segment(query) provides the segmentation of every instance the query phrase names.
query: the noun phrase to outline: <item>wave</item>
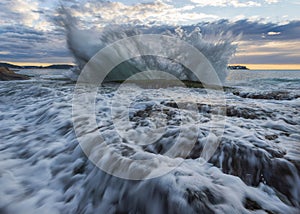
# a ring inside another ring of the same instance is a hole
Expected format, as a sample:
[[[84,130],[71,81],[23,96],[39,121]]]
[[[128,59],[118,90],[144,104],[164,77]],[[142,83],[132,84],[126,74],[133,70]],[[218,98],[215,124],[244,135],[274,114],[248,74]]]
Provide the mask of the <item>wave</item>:
[[[0,192],[4,197],[0,202],[0,213],[23,213],[25,207],[27,212],[70,213],[243,213],[298,213],[300,196],[299,149],[289,149],[299,142],[298,130],[300,122],[296,108],[298,103],[278,101],[272,109],[267,102],[254,103],[233,94],[231,88],[226,94],[227,102],[226,106],[216,106],[211,103],[203,89],[177,88],[161,88],[156,90],[130,86],[121,97],[116,91],[117,86],[100,88],[95,101],[95,110],[97,127],[82,135],[101,135],[116,153],[125,158],[164,158],[166,165],[155,168],[166,172],[174,162],[182,162],[179,166],[163,176],[139,181],[119,178],[101,170],[84,154],[74,130],[74,121],[81,121],[81,125],[89,128],[89,118],[81,112],[72,116],[72,100],[74,96],[74,83],[46,80],[30,82],[17,83],[9,82],[0,87],[0,118],[7,125],[0,127],[1,136],[0,155],[0,179],[1,183]],[[68,45],[78,65],[78,70],[74,70],[74,75],[78,76],[86,64],[97,52],[117,40],[145,33],[158,33],[182,39],[198,49],[208,58],[221,80],[225,79],[227,62],[235,49],[231,37],[209,41],[205,39],[197,27],[189,33],[181,28],[171,27],[167,30],[157,26],[144,26],[134,27],[129,25],[107,26],[98,31],[80,30],[71,14],[64,14],[67,18],[63,21],[66,31]],[[111,72],[115,75],[123,77],[124,72],[132,75],[131,69],[137,71],[159,69],[176,75],[185,80],[190,77],[184,67],[169,59],[153,56],[129,59]],[[140,145],[150,132],[155,133],[163,118],[167,128],[162,136],[156,136],[154,144]],[[187,156],[181,156],[179,149],[176,156],[170,157],[168,152],[173,145],[184,144],[181,149],[184,153],[193,136],[197,136],[195,143]],[[216,151],[207,162],[203,162],[206,143],[210,139],[212,143],[220,142]],[[116,129],[119,124],[112,120],[113,114],[121,114],[127,110],[129,111],[121,131]],[[221,119],[227,115],[223,137],[210,131],[212,127],[220,127],[220,122],[212,119]],[[106,158],[112,154],[108,153],[100,157],[101,162],[111,166],[111,170],[118,169],[118,163],[112,163]],[[193,124],[194,113],[188,104],[195,104],[200,113],[199,124]],[[89,149],[92,155],[102,154],[100,142]],[[162,95],[176,94],[176,98],[183,101],[176,103]],[[180,132],[183,132],[181,143],[177,139]],[[157,162],[153,161],[151,166],[158,166]],[[108,76],[107,81],[111,80],[114,76]],[[130,100],[129,107],[124,100]],[[219,99],[215,93],[214,100]],[[131,164],[132,169],[138,165]],[[144,165],[138,167],[144,170]]]
[[[233,42],[238,38],[233,36],[229,33],[223,33],[211,36],[215,39],[204,39],[210,37],[206,35],[202,35],[200,27],[195,26],[193,30],[183,30],[183,28],[174,26],[163,26],[139,25],[135,26],[131,25],[107,25],[97,30],[83,30],[79,29],[77,21],[68,10],[63,9],[61,23],[65,30],[66,34],[68,47],[73,55],[78,68],[74,72],[78,75],[91,58],[100,50],[116,41],[137,35],[150,34],[156,34],[168,36],[184,41],[198,50],[206,57],[216,72],[219,78],[222,82],[225,80],[227,73],[227,65],[230,58],[235,52],[237,46]],[[190,71],[182,65],[169,59],[156,56],[144,56],[141,52],[139,57],[128,60],[113,70],[108,76],[106,80],[114,80],[119,78],[121,80],[141,71],[157,70],[167,72],[182,80],[200,81],[194,76],[189,74]],[[175,43],[173,47],[168,47],[169,52],[175,51],[176,47]],[[119,56],[125,53],[118,52]]]

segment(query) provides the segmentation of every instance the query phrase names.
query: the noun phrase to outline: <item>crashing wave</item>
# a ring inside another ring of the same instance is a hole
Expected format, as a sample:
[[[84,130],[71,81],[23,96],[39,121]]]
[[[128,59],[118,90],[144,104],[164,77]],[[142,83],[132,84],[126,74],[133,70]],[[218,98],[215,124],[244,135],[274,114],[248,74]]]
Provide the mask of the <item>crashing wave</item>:
[[[225,79],[227,74],[227,65],[230,58],[235,52],[236,48],[233,42],[236,38],[229,33],[226,34],[222,33],[218,36],[214,35],[213,37],[218,39],[211,40],[205,39],[201,32],[200,28],[196,27],[192,30],[184,30],[180,27],[170,26],[150,26],[140,25],[136,26],[128,25],[107,25],[98,30],[80,30],[77,26],[77,20],[69,13],[64,9],[61,24],[65,27],[68,47],[73,55],[78,68],[75,72],[78,75],[91,58],[100,50],[116,41],[137,35],[148,34],[157,34],[169,36],[179,39],[188,43],[202,53],[207,59],[208,59],[222,83]],[[141,71],[157,70],[167,72],[182,80],[200,81],[192,75],[189,75],[188,69],[173,60],[168,59],[156,56],[144,56],[140,54],[141,57],[137,57],[126,61],[115,68],[107,78],[106,81],[115,80],[118,75],[120,80],[124,80],[124,78]],[[176,49],[176,44],[172,47],[168,47],[170,52]],[[125,53],[117,53],[121,55]]]

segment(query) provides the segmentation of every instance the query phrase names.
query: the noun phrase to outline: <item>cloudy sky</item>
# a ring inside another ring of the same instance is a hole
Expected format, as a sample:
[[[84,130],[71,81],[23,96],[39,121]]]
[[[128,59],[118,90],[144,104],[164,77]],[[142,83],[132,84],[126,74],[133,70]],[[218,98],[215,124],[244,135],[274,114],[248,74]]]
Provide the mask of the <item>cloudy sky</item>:
[[[0,61],[4,61],[22,63],[72,63],[72,58],[66,47],[64,31],[55,21],[59,20],[58,8],[62,5],[74,15],[79,21],[79,27],[83,29],[100,28],[109,23],[122,24],[128,23],[183,26],[192,25],[199,25],[204,33],[215,29],[225,31],[231,31],[234,35],[243,34],[237,42],[240,47],[230,63],[239,64],[247,64],[253,67],[263,64],[274,65],[278,68],[282,66],[291,68],[300,63],[300,0],[216,0],[212,1],[206,0],[161,0],[157,1],[145,0],[140,1],[134,0],[125,0],[106,2],[94,0],[0,0]]]

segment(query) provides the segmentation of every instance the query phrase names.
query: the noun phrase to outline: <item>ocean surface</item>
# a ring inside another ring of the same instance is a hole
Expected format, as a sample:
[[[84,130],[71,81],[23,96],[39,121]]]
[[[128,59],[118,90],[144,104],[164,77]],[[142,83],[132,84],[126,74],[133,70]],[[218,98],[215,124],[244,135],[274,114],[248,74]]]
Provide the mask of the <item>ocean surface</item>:
[[[219,103],[216,91],[212,89],[175,87],[152,89],[142,88],[133,84],[124,85],[122,94],[118,93],[119,84],[108,84],[98,89],[94,112],[98,128],[81,133],[74,132],[74,123],[88,126],[89,121],[85,120],[83,115],[72,113],[72,103],[76,82],[67,79],[68,70],[23,70],[18,72],[32,76],[31,80],[0,82],[0,213],[107,213],[286,213],[300,213],[300,71],[229,71],[225,83],[224,92],[225,102]],[[103,140],[110,149],[106,151],[94,141],[86,144],[78,142],[80,137],[101,135]],[[134,175],[130,173],[137,168],[145,173],[146,179],[130,179]],[[195,120],[195,111],[190,110],[189,105],[195,105],[199,114]],[[147,160],[147,163],[134,161],[124,165],[125,160]],[[114,151],[119,159],[111,160]],[[150,138],[153,143],[147,143]]]

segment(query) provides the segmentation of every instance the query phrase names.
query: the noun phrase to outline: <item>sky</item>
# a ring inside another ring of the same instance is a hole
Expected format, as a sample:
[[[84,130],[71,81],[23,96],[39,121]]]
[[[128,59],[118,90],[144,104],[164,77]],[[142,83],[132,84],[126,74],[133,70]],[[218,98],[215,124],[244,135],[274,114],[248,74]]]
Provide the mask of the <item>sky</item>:
[[[220,31],[230,32],[234,35],[241,35],[237,40],[238,48],[237,52],[230,62],[232,64],[241,64],[248,65],[252,68],[294,68],[300,69],[300,0],[216,0],[212,1],[204,0],[144,0],[140,1],[132,0],[109,1],[89,0],[0,0],[0,61],[13,62],[19,64],[72,63],[73,59],[66,46],[65,33],[61,26],[57,24],[59,20],[58,8],[62,5],[76,17],[80,29],[100,28],[108,24],[146,24],[181,26],[199,25],[203,32]]]

